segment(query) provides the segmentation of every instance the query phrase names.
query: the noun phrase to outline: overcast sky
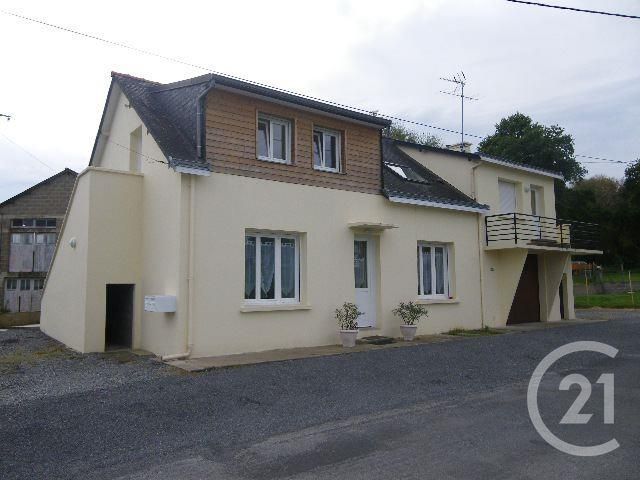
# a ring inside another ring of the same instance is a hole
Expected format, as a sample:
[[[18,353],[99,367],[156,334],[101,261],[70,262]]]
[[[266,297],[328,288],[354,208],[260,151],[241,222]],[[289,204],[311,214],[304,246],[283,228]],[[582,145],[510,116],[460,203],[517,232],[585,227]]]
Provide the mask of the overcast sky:
[[[503,0],[347,1],[324,0],[314,5],[301,1],[165,2],[126,1],[92,2],[3,0],[0,8],[184,60],[229,74],[310,95],[456,130],[460,128],[459,100],[438,92],[449,87],[438,78],[463,70],[468,80],[467,93],[481,99],[465,106],[465,131],[486,136],[501,118],[520,110],[542,124],[558,124],[575,137],[576,153],[626,161],[640,157],[640,21],[515,4]],[[67,167],[80,172],[88,163],[113,70],[166,83],[199,75],[204,71],[147,56],[0,14],[2,48],[0,78],[0,112],[14,116],[9,122],[0,119],[0,201]],[[640,15],[640,0],[548,0],[548,3]],[[613,164],[587,164],[590,173],[623,177],[624,166]],[[460,136],[438,133],[445,143],[456,142]]]

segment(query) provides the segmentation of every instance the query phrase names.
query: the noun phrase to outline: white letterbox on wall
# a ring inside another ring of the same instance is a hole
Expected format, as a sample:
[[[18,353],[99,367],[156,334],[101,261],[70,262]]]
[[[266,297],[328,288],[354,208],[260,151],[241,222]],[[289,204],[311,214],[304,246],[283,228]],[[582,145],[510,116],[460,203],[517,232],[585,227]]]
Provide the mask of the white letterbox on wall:
[[[162,312],[166,313],[175,312],[177,307],[177,301],[175,296],[165,295],[149,295],[144,297],[144,307],[145,311],[152,312]]]

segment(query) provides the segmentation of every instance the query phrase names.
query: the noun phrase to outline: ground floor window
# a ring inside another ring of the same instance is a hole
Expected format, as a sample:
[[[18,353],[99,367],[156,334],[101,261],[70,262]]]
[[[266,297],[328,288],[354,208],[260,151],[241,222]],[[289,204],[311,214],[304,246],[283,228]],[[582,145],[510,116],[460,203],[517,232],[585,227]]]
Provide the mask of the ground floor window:
[[[299,242],[297,236],[252,233],[245,236],[245,287],[244,298],[247,303],[299,303]]]
[[[449,247],[445,244],[419,242],[417,250],[418,278],[418,296],[426,298],[449,298],[449,293],[450,276],[449,273]]]

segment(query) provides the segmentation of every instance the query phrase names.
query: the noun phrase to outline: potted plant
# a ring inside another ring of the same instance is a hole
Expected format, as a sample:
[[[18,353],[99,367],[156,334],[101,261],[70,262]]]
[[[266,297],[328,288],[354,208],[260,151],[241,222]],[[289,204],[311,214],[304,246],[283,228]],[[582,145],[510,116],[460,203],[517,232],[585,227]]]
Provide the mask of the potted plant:
[[[351,348],[355,346],[358,331],[357,326],[357,318],[365,313],[359,311],[357,306],[353,303],[345,302],[342,307],[335,310],[335,315],[340,329],[340,336],[343,347]]]
[[[428,316],[428,311],[425,306],[410,301],[408,302],[400,302],[397,308],[392,310],[393,314],[401,318],[403,323],[400,328],[404,341],[412,341],[415,336],[417,328],[417,324],[421,317]]]

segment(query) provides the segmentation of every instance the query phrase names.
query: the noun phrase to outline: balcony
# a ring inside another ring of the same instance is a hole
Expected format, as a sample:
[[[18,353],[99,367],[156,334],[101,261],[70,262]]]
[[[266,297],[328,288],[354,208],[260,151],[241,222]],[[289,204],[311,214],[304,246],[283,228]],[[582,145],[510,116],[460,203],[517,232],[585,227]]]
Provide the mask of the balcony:
[[[564,220],[514,212],[489,216],[485,216],[485,233],[487,249],[523,248],[556,251],[569,251],[573,253],[596,254],[601,254],[600,237],[600,230],[598,224]]]

